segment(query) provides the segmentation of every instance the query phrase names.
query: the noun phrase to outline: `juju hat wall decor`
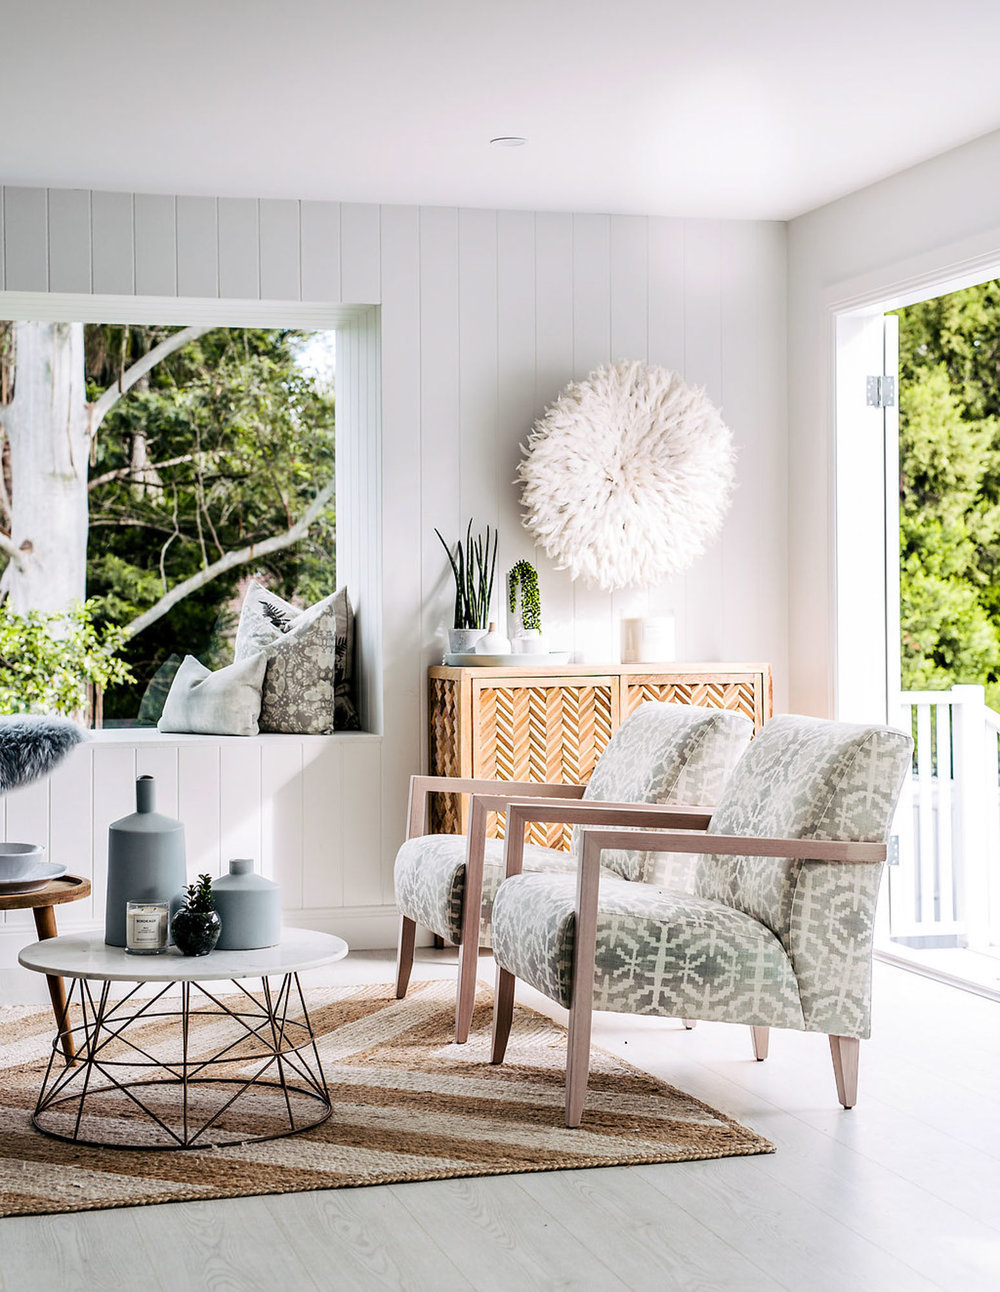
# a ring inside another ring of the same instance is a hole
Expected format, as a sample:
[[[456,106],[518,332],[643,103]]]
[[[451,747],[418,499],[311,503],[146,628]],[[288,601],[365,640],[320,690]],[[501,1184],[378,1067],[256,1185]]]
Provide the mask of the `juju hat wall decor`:
[[[664,368],[633,361],[598,367],[583,381],[569,384],[531,430],[517,474],[523,485],[524,525],[560,569],[606,590],[659,583],[687,568],[718,534],[731,498],[736,460],[731,433],[705,392]]]

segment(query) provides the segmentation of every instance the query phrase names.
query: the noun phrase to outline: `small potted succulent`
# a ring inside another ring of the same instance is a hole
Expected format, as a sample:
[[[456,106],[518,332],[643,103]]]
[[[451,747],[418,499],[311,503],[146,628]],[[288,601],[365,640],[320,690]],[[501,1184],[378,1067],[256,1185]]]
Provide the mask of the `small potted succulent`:
[[[537,571],[530,561],[521,559],[508,571],[507,582],[508,606],[511,622],[511,649],[517,653],[542,653],[546,649],[541,633],[540,595]]]
[[[222,923],[214,901],[211,876],[206,873],[198,876],[198,884],[185,885],[183,903],[173,916],[171,923],[171,935],[176,946],[185,956],[200,956],[208,954],[216,947],[221,931]]]
[[[470,518],[464,545],[459,539],[454,554],[438,530],[434,531],[445,549],[455,581],[456,595],[453,627],[449,631],[449,650],[453,653],[474,652],[477,641],[487,633],[497,559],[498,534],[487,525],[485,535],[473,536]]]

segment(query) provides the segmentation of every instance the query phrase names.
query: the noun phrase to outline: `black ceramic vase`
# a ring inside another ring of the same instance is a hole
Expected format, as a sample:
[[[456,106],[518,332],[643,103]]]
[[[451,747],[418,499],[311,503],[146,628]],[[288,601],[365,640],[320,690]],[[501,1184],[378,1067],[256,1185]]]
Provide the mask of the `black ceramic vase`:
[[[220,937],[222,922],[218,912],[214,910],[203,912],[181,909],[175,914],[171,923],[171,933],[175,944],[184,956],[201,956],[209,954],[215,947]]]

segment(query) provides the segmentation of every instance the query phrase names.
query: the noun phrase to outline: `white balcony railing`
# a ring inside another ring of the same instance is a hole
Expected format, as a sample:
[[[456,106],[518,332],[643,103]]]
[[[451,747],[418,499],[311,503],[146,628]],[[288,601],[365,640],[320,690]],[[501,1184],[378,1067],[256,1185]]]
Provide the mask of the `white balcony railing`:
[[[927,947],[964,946],[979,950],[1000,945],[1000,715],[986,706],[983,686],[962,685],[945,692],[902,692],[898,725],[913,735],[915,743],[913,773],[904,785],[895,822],[888,875],[888,937],[891,942]]]

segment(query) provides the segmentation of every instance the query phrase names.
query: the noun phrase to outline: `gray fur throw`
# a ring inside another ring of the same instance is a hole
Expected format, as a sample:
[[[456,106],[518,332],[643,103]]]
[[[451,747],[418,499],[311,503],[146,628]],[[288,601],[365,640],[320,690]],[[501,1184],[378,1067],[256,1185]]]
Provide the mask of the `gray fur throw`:
[[[8,717],[0,717],[0,794],[30,782],[48,773],[80,742],[88,738],[86,731],[76,723],[67,718],[44,716],[16,715]]]

